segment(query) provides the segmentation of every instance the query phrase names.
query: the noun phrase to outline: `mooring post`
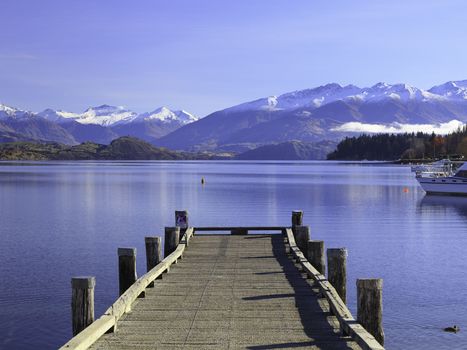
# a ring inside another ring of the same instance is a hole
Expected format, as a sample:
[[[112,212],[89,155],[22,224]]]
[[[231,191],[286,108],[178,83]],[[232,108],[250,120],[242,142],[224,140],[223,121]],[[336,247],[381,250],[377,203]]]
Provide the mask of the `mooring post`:
[[[320,274],[325,275],[325,268],[324,245],[324,241],[320,240],[309,240],[308,242],[307,257],[309,262],[318,270]]]
[[[186,210],[181,210],[179,211],[175,211],[175,225],[176,227],[180,227],[180,231],[179,240],[181,240],[186,231],[187,230],[189,221],[188,220],[188,211]]]
[[[382,302],[382,295],[383,279],[357,279],[356,286],[357,284],[357,321],[371,334],[372,334],[379,343],[384,346],[384,332],[382,324],[382,311],[383,307]]]
[[[164,256],[166,257],[176,250],[180,240],[180,227],[176,226],[177,227],[165,227],[165,233],[164,252]]]
[[[118,248],[119,268],[119,291],[121,296],[137,279],[136,266],[136,248]]]
[[[333,248],[331,249],[327,249],[327,257],[328,275],[328,279],[332,286],[334,287],[345,304],[346,302],[346,272],[347,248]]]
[[[294,235],[295,239],[296,237],[296,232],[295,227],[298,226],[302,226],[303,224],[303,211],[299,210],[295,210],[293,211],[292,212],[292,231]]]
[[[297,247],[301,250],[306,258],[308,254],[307,249],[308,242],[310,239],[310,227],[308,226],[295,226],[295,230],[296,232],[295,236]]]
[[[152,236],[150,237],[145,237],[146,259],[147,267],[147,271],[149,271],[157,265],[159,264],[162,259],[162,254],[161,237]],[[154,287],[154,282],[151,282],[147,287]]]
[[[71,304],[72,308],[72,326],[73,336],[75,336],[83,330],[93,322],[94,322],[94,299],[95,277],[74,277],[71,279],[72,291],[72,300]]]

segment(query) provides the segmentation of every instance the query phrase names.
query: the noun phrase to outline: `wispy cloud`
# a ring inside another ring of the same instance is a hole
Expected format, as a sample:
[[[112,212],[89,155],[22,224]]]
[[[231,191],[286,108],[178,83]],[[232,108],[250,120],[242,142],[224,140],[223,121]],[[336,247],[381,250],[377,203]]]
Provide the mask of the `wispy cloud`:
[[[456,120],[452,120],[446,123],[434,124],[411,124],[393,123],[385,125],[383,124],[368,124],[357,122],[351,122],[345,123],[335,128],[332,128],[331,131],[340,132],[369,133],[406,133],[419,132],[441,134],[447,134],[457,130],[457,129],[465,124],[460,121]]]

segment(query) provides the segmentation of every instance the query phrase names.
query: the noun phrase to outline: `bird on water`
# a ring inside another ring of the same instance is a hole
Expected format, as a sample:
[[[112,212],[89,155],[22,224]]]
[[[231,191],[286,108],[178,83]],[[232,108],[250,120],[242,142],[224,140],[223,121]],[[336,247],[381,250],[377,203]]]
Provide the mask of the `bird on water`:
[[[444,328],[444,331],[449,332],[456,333],[460,331],[460,329],[457,325],[453,325],[455,326],[449,327]]]

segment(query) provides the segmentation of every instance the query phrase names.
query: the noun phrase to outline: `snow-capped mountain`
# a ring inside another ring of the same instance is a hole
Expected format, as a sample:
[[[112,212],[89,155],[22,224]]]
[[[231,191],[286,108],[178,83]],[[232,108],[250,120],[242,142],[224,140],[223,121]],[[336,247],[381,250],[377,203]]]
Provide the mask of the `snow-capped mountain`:
[[[9,118],[17,119],[30,117],[34,116],[34,113],[28,111],[22,110],[2,104],[0,102],[0,119]]]
[[[439,96],[444,97],[448,99],[467,100],[467,79],[462,81],[451,81],[441,85],[435,86],[428,90],[430,92]]]
[[[166,107],[161,107],[151,112],[143,113],[137,116],[133,121],[137,122],[138,121],[152,121],[156,120],[164,123],[177,122],[183,125],[185,125],[198,120],[195,116],[183,110],[173,111]]]
[[[434,130],[445,130],[467,122],[467,81],[454,81],[425,90],[405,84],[378,83],[370,87],[358,87],[354,85],[343,86],[333,83],[310,89],[300,90],[279,95],[262,98],[215,112],[200,120],[185,126],[160,139],[159,144],[170,148],[192,150],[218,149],[223,150],[237,150],[254,145],[296,140],[313,142],[325,139],[337,140],[347,133],[380,130],[418,130],[427,132],[432,125]],[[387,128],[375,127],[375,125],[392,126]]]
[[[51,109],[47,109],[37,114],[46,119],[57,122],[60,122],[72,120],[82,124],[92,124],[104,126],[108,126],[124,122],[122,123],[130,122],[137,117],[137,113],[131,111],[121,106],[100,105],[102,106],[91,107],[81,114],[59,110],[57,111]]]
[[[300,108],[317,108],[332,102],[341,100],[344,101],[348,100],[352,101],[373,102],[385,100],[410,101],[447,100],[454,98],[458,98],[467,99],[467,81],[451,82],[425,90],[421,89],[405,84],[390,84],[382,82],[376,84],[370,87],[361,88],[354,85],[348,85],[344,86],[334,83],[327,84],[316,88],[295,91],[276,96],[271,96],[259,99],[228,108],[224,111],[229,112],[237,112],[251,110],[277,111],[282,110],[290,110]]]
[[[393,85],[382,82],[380,82],[369,88],[365,88],[361,89],[361,92],[355,95],[347,96],[346,99],[360,99],[365,102],[380,101],[387,99],[393,99],[393,100],[406,102],[411,100],[422,101],[441,99],[442,97],[424,90],[404,84],[393,84]]]
[[[319,107],[325,104],[354,95],[361,93],[362,89],[352,85],[342,86],[336,83],[333,83],[311,89],[300,90],[283,94],[279,96],[270,96],[228,108],[224,111],[229,112],[238,112],[252,110],[274,111],[295,109],[302,107]]]
[[[3,121],[0,132],[9,132],[8,136],[0,139],[17,140],[34,140],[53,141],[71,144],[87,141],[93,141],[99,143],[107,144],[117,137],[131,135],[151,142],[181,127],[197,120],[195,116],[183,110],[173,111],[166,107],[158,108],[152,112],[139,114],[120,106],[103,105],[89,108],[82,113],[77,113],[60,110],[47,109],[39,113],[35,113],[0,104],[0,122]],[[14,134],[18,130],[18,135]]]
[[[178,111],[173,111],[166,107],[161,107],[153,111],[139,114],[120,106],[101,105],[97,107],[91,107],[81,114],[59,110],[47,109],[37,114],[46,119],[56,122],[63,122],[73,120],[81,124],[92,124],[104,126],[113,126],[135,122],[150,121],[158,121],[164,123],[177,123],[181,126],[198,120],[194,115],[182,110]]]

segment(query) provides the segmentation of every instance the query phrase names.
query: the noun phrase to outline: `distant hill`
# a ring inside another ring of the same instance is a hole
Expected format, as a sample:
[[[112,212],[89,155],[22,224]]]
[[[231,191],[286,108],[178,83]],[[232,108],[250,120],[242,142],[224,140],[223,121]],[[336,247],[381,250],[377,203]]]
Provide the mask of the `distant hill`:
[[[56,143],[43,143],[21,142],[6,143],[0,144],[0,159],[5,160],[174,160],[211,159],[212,155],[171,151],[167,149],[156,147],[142,140],[130,137],[122,137],[112,141],[109,145],[105,145],[88,142],[72,146]]]
[[[78,143],[70,133],[61,126],[53,122],[37,117],[28,115],[28,116],[21,118],[8,118],[0,120],[0,131],[2,129],[9,132],[13,135],[15,140],[22,141],[27,141],[31,140],[55,142],[73,145]]]
[[[332,141],[323,141],[316,143],[309,143],[297,141],[291,141],[273,145],[267,145],[239,154],[235,159],[244,160],[315,160],[326,159],[327,154],[334,150],[337,143]]]

